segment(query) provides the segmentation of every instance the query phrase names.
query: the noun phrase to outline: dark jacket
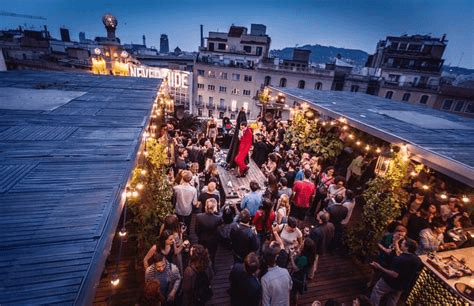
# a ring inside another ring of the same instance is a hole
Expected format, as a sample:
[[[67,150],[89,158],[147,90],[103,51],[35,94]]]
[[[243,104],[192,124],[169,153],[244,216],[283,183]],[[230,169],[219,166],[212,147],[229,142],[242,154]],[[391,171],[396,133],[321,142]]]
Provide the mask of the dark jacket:
[[[214,214],[201,213],[196,215],[196,221],[195,230],[200,244],[203,244],[204,241],[207,244],[217,244],[219,236],[217,230],[218,226],[223,223],[222,217]]]
[[[260,304],[261,296],[261,285],[256,276],[248,274],[244,269],[244,265],[241,263],[236,263],[233,267],[230,274],[229,279],[231,287],[230,289],[231,301],[231,305],[234,306],[246,305],[251,306],[257,306]]]
[[[244,224],[239,223],[231,229],[230,233],[230,237],[232,248],[234,252],[242,261],[250,252],[258,250],[258,242],[256,234],[252,228]]]

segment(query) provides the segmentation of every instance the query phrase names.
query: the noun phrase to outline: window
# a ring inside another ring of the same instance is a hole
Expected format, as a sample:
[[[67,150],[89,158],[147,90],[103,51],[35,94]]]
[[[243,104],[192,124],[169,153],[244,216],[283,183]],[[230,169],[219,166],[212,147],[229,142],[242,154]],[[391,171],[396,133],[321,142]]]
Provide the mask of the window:
[[[406,50],[407,46],[407,43],[400,43],[399,48],[399,50]]]
[[[452,106],[453,102],[453,100],[449,99],[445,99],[442,107],[443,110],[450,110]]]
[[[244,52],[249,53],[251,53],[251,46],[244,46],[243,48]]]
[[[237,109],[237,102],[236,100],[232,100],[231,105],[231,109],[232,111],[236,111]]]
[[[317,82],[315,85],[315,89],[318,90],[322,90],[322,83],[321,82]]]
[[[263,51],[262,47],[257,47],[256,50],[256,54],[257,56],[261,56],[263,52],[261,51]]]
[[[352,85],[351,88],[351,90],[349,91],[354,92],[358,92],[359,90],[359,86],[357,85]]]
[[[232,76],[232,80],[237,81],[241,80],[240,79],[240,74],[237,74],[233,73]]]
[[[409,94],[411,93],[405,93],[402,98],[402,101],[409,101],[411,95]]]
[[[464,101],[457,101],[454,111],[457,112],[463,111],[462,110],[462,109],[464,105]]]
[[[198,95],[198,103],[201,104],[203,103],[203,96],[202,95]]]
[[[202,110],[200,107],[198,110],[198,116],[201,117],[203,116],[202,111]]]
[[[208,85],[208,90],[211,91],[215,91],[215,85]]]
[[[218,46],[218,50],[226,50],[226,44],[223,43],[219,43]]]
[[[244,75],[244,81],[249,82],[253,81],[252,80],[252,76],[250,75]]]
[[[219,106],[222,108],[226,107],[225,106],[225,99],[222,99],[221,97]]]
[[[234,88],[231,93],[231,94],[235,95],[239,95],[240,93],[239,89],[235,88]]]
[[[231,120],[235,120],[235,113],[231,113],[231,117],[230,115],[231,119],[230,117]]]
[[[209,105],[212,106],[213,104],[213,97],[209,97]]]
[[[264,86],[266,86],[270,85],[271,79],[271,77],[269,76],[265,76],[264,81]]]
[[[215,78],[215,71],[211,70],[209,70],[208,73],[208,77],[211,78]]]
[[[463,112],[467,113],[471,113],[470,114],[474,113],[474,103],[469,103],[466,107],[465,111]]]
[[[390,49],[396,50],[397,49],[399,44],[397,43],[399,42],[391,42]]]
[[[246,96],[250,96],[251,92],[250,90],[243,90],[243,95]]]
[[[204,70],[199,70],[201,69],[197,70],[199,76],[204,76],[205,72]]]
[[[219,92],[225,93],[226,91],[226,87],[222,86],[219,87]]]
[[[223,79],[227,79],[227,73],[225,72],[220,72],[220,78]]]
[[[204,89],[204,84],[200,83],[197,84],[198,89]]]
[[[427,104],[427,103],[429,96],[427,95],[422,95],[421,99],[420,97],[420,102],[418,103],[423,104]]]
[[[287,79],[285,78],[281,78],[280,81],[280,87],[286,87]]]
[[[219,119],[223,119],[224,117],[224,112],[219,112]]]
[[[398,82],[400,77],[400,75],[390,74],[388,76],[389,81],[392,82]]]
[[[421,49],[421,45],[419,44],[409,44],[408,49],[410,51],[420,51]]]
[[[387,99],[391,99],[393,95],[393,91],[387,91],[385,97]]]
[[[209,43],[209,51],[214,51],[214,43]]]
[[[298,88],[300,89],[304,89],[305,85],[305,81],[304,80],[300,80],[298,83]]]
[[[208,110],[208,117],[212,117],[213,115],[213,110]]]

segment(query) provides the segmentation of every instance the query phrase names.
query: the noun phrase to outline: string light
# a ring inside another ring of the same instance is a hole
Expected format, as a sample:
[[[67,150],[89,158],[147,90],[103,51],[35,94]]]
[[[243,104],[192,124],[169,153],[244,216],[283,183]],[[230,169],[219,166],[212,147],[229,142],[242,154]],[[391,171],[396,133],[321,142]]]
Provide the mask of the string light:
[[[125,237],[127,234],[126,228],[123,227],[119,232],[118,235],[121,237]]]
[[[424,185],[423,184],[422,189],[427,190],[429,189],[429,186],[428,185]]]
[[[360,140],[359,142],[358,140],[356,143],[357,146],[360,146],[361,144]]]
[[[147,174],[147,170],[143,169],[142,171],[141,169],[141,173],[142,175],[146,175]]]
[[[417,174],[415,171],[413,171],[409,174],[414,177],[418,175]]]
[[[376,151],[376,153],[381,153],[381,149],[379,148],[377,148]]]
[[[465,195],[462,196],[462,200],[465,204],[466,203],[470,202],[470,199]]]
[[[349,138],[352,139],[354,139],[354,135],[353,134],[349,134]]]
[[[111,281],[111,284],[115,287],[119,285],[120,281],[119,277],[117,276],[119,275],[114,275],[114,276]]]
[[[446,200],[448,197],[446,193],[443,193],[440,195],[441,199]]]
[[[370,146],[368,144],[365,148],[366,151],[369,151],[370,150]]]

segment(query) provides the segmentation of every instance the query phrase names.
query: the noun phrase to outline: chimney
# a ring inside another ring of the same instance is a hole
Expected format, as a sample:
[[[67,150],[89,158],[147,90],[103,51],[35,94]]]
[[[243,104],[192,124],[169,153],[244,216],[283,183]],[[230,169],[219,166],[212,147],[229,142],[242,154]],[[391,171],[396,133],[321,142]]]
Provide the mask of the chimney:
[[[441,41],[442,42],[444,42],[446,38],[446,34],[443,34]]]
[[[142,37],[143,42],[143,46],[147,47],[146,46],[146,38],[144,34]]]
[[[204,47],[204,43],[203,30],[203,25],[200,25],[200,31],[201,45],[200,45],[202,49]]]

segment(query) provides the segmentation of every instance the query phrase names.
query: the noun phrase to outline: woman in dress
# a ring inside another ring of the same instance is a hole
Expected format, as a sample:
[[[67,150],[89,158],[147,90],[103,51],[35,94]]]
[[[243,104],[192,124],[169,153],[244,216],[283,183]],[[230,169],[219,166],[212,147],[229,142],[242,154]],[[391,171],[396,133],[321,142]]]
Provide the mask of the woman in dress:
[[[215,145],[216,139],[218,134],[217,123],[213,116],[211,116],[207,123],[207,137],[210,139],[213,146]]]

